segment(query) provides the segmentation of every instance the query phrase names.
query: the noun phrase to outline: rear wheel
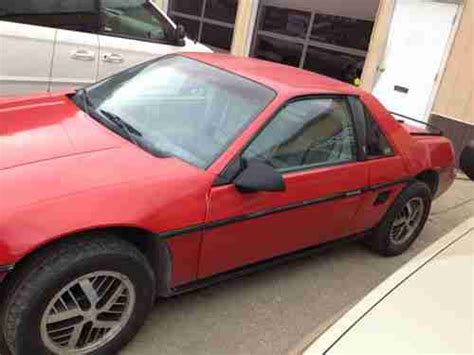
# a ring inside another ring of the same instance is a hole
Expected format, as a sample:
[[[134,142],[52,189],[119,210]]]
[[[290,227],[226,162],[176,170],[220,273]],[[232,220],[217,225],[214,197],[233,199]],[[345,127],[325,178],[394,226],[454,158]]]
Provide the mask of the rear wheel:
[[[7,291],[7,296],[2,315],[3,335],[12,354],[61,354],[82,353],[107,354],[116,352],[134,336],[144,321],[153,303],[154,297],[154,275],[146,259],[135,247],[113,237],[98,236],[94,238],[86,237],[69,242],[62,242],[37,254],[25,265],[25,269],[11,290]]]
[[[383,255],[388,256],[398,255],[404,252],[414,241],[419,235],[425,224],[430,211],[432,198],[430,189],[424,182],[414,182],[408,186],[403,190],[390,208],[381,222],[372,232],[367,238],[367,244],[375,251]]]

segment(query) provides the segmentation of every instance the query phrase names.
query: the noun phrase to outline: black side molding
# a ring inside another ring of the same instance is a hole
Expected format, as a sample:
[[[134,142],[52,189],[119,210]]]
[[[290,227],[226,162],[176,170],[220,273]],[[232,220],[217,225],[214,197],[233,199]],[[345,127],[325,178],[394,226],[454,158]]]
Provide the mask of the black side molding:
[[[337,193],[318,198],[301,201],[282,206],[262,210],[254,212],[205,223],[188,226],[180,229],[167,231],[166,232],[156,233],[155,236],[162,239],[167,239],[185,234],[207,230],[221,227],[226,225],[263,217],[274,214],[281,213],[300,208],[304,208],[313,205],[345,198],[373,191],[411,182],[413,178],[404,178],[389,182],[371,185],[359,189]]]
[[[363,237],[363,233],[357,235],[347,236],[336,240],[310,247],[290,253],[274,257],[266,260],[251,264],[235,269],[221,273],[178,286],[171,290],[172,294],[170,296],[186,293],[198,289],[208,287],[227,280],[236,278],[260,271],[282,264],[308,256],[317,253],[322,252],[336,246],[352,242]]]
[[[8,272],[12,270],[13,270],[14,266],[14,264],[10,264],[6,265],[0,265],[0,272]]]

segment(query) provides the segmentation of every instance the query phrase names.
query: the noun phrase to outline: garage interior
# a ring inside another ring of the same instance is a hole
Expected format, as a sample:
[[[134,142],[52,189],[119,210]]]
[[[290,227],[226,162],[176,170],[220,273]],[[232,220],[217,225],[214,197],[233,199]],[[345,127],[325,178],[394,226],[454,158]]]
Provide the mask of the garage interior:
[[[375,18],[380,0],[367,0],[352,2],[341,0],[326,1],[290,0],[262,0],[259,4],[254,26],[253,36],[250,49],[250,56],[294,66],[317,72],[341,80],[351,83],[360,78],[367,53]],[[206,44],[218,51],[230,51],[238,6],[238,0],[199,0],[191,2],[183,0],[170,0],[169,5],[169,14],[178,23],[184,25],[190,37]]]
[[[259,9],[256,28],[251,51],[252,56],[263,59],[291,65],[313,71],[347,82],[352,83],[361,76],[370,40],[379,0],[366,0],[362,2],[326,1],[313,2],[298,0],[263,0]]]

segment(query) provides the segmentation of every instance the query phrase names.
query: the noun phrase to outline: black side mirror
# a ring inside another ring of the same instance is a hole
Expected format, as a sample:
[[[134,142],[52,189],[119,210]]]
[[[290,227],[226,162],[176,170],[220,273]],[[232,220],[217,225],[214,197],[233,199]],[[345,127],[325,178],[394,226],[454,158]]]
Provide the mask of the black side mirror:
[[[246,168],[237,175],[233,182],[239,191],[244,192],[256,192],[261,191],[272,192],[285,191],[285,186],[282,175],[270,166],[258,160],[247,162]]]
[[[175,30],[175,34],[174,34],[176,42],[181,45],[184,45],[185,43],[184,39],[186,38],[186,32],[184,26],[178,24]]]
[[[474,140],[471,140],[468,144],[463,150],[460,156],[460,167],[463,172],[472,180],[474,181]]]

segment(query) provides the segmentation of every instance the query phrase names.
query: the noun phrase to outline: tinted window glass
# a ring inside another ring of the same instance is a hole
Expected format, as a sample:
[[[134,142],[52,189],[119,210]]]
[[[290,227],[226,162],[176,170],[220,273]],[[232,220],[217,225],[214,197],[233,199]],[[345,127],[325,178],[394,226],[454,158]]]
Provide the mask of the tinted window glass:
[[[364,105],[364,112],[366,124],[366,154],[368,158],[374,157],[385,156],[393,155],[393,151],[387,139],[374,119],[368,109]]]
[[[102,22],[102,32],[139,39],[163,41],[170,39],[172,30],[171,26],[152,5],[144,0],[102,0],[101,8]]]
[[[269,6],[265,6],[263,9],[261,28],[263,30],[286,35],[304,38],[306,35],[308,29],[310,18],[310,13],[302,11],[281,8]]]
[[[313,166],[333,164],[356,160],[356,144],[351,115],[345,99],[329,98],[317,98],[315,99],[307,99],[291,103],[284,107],[262,132],[255,139],[246,150],[243,157],[247,160],[256,159],[261,160],[280,170],[293,170]]]
[[[201,16],[201,12],[203,4],[203,0],[172,0],[172,10],[174,11],[197,16]]]
[[[223,49],[230,50],[232,43],[233,29],[211,24],[205,23],[204,22],[202,30],[201,41],[206,44]]]
[[[87,32],[97,32],[99,24],[99,17],[94,0],[44,0],[40,1],[32,0],[2,0],[0,3],[0,19],[3,20],[35,25]]]
[[[352,84],[355,78],[360,78],[363,69],[364,61],[365,61],[363,57],[356,56],[340,52],[310,46],[308,49],[304,65],[304,69],[306,69],[321,74],[344,81]]]
[[[354,48],[367,51],[370,38],[372,32],[373,22],[369,21],[350,18],[337,16],[316,14],[311,34],[311,39],[322,42],[341,46]]]
[[[257,43],[254,52],[253,56],[257,58],[279,63],[290,65],[298,67],[300,62],[301,57],[303,48],[303,45],[298,44],[278,39],[270,38],[265,36],[259,35],[257,39]]]
[[[24,15],[29,14],[43,14],[60,13],[83,12],[94,12],[96,8],[95,5],[95,0],[40,0],[42,1],[34,0],[2,0],[0,3],[0,8],[2,13],[15,14],[20,14]]]
[[[207,0],[206,2],[205,17],[208,18],[233,24],[235,22],[236,12],[237,14],[238,0]]]
[[[97,112],[105,111],[117,115],[143,135],[139,138],[146,141],[145,145],[153,152],[164,152],[202,168],[209,166],[272,99],[275,95],[272,90],[241,77],[188,58],[176,56],[169,57],[128,70],[103,81],[87,90],[92,103],[91,107]]]
[[[238,6],[238,0],[209,0],[203,1],[175,0],[171,0],[170,12],[171,16],[179,23],[184,25],[187,33],[194,40],[199,41],[210,46],[217,52],[227,52],[231,48],[234,29],[234,25]]]

